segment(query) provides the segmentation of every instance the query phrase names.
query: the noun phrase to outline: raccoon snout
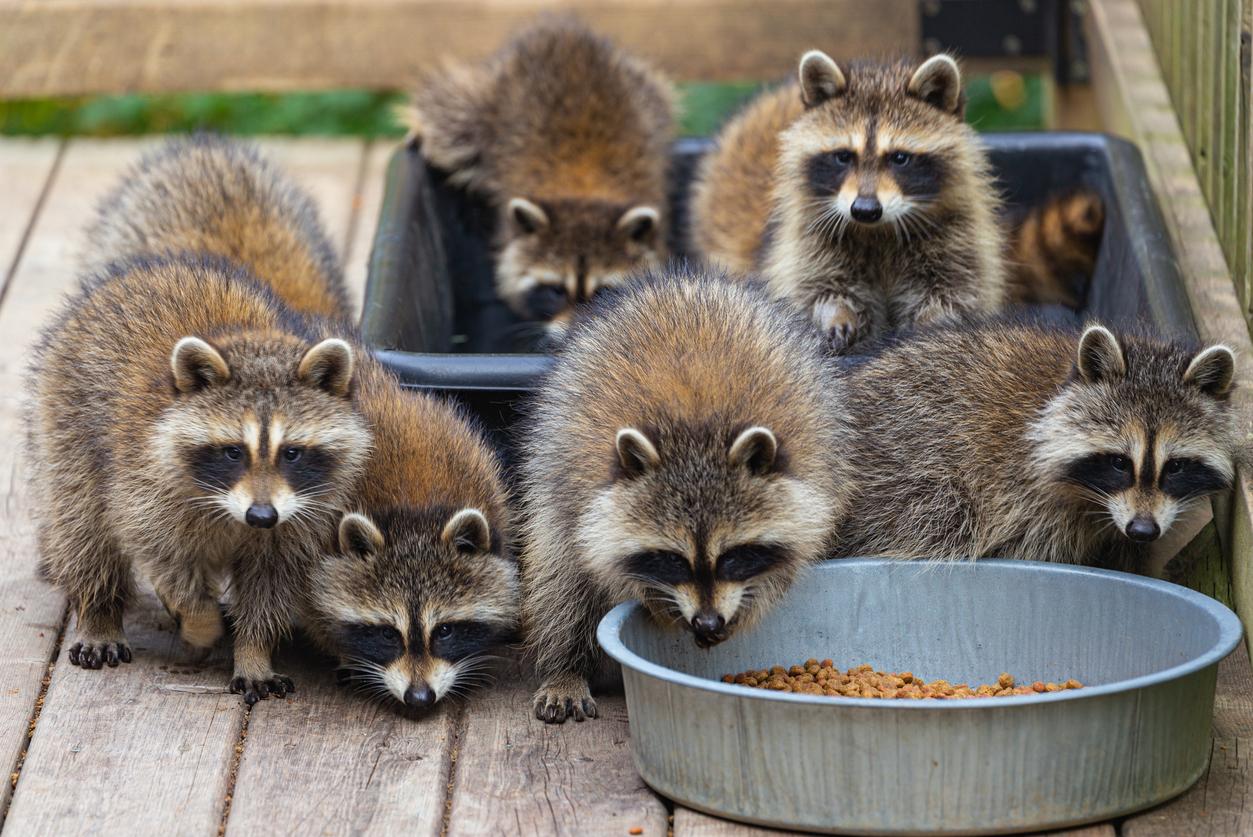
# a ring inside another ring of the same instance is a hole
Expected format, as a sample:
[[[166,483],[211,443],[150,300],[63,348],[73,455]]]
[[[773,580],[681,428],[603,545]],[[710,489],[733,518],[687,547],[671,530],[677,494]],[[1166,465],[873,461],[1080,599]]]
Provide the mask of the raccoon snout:
[[[1127,536],[1134,541],[1145,543],[1151,542],[1157,539],[1161,533],[1160,527],[1152,517],[1144,515],[1136,515],[1127,525],[1125,531]]]
[[[245,520],[248,525],[257,528],[268,529],[273,527],[279,522],[279,514],[272,504],[252,504],[245,514]]]
[[[883,207],[877,197],[860,195],[852,202],[850,211],[854,220],[863,223],[874,223],[880,220],[883,214]]]
[[[691,625],[698,645],[706,648],[724,641],[728,635],[726,628],[726,621],[722,615],[711,611],[701,611],[692,618]]]
[[[405,692],[403,702],[407,707],[415,709],[428,709],[435,704],[437,698],[434,691],[424,681],[409,687]]]

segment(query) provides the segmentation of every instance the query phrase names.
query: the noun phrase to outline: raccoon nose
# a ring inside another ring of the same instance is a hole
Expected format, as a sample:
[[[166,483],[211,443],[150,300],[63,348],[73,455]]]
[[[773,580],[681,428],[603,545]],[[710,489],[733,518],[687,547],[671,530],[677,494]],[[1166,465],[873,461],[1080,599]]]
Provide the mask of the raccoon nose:
[[[254,504],[246,511],[245,518],[247,524],[253,527],[266,529],[274,527],[280,518],[277,511],[271,504]]]
[[[875,223],[882,217],[883,212],[882,205],[875,196],[859,196],[851,203],[851,214],[854,220],[863,223]]]
[[[1134,541],[1147,543],[1156,540],[1161,534],[1160,528],[1152,517],[1140,515],[1133,518],[1126,527],[1126,535]]]
[[[726,622],[722,615],[712,611],[701,611],[691,619],[692,629],[696,636],[698,643],[706,646],[718,643],[726,639]]]
[[[424,682],[419,685],[411,686],[406,690],[404,697],[404,702],[407,707],[419,709],[427,709],[434,705],[436,701],[436,696],[433,690]]]

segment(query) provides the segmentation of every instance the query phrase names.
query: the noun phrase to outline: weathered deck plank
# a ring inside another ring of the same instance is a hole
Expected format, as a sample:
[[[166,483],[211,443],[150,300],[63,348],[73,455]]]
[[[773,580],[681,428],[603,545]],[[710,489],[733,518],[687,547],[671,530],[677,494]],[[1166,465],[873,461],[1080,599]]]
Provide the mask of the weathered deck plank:
[[[448,760],[458,709],[450,705],[419,721],[402,716],[390,706],[372,702],[335,685],[332,674],[303,657],[293,660],[289,654],[283,668],[297,680],[298,691],[284,702],[268,701],[253,707],[227,825],[227,834],[287,833],[439,835],[448,775]]]
[[[624,835],[639,827],[644,835],[666,835],[668,814],[660,799],[651,792],[636,773],[631,755],[625,700],[619,696],[598,697],[599,719],[550,727],[536,720],[531,711],[531,677],[511,672],[501,677],[500,686],[475,696],[467,706],[457,747],[448,830],[449,836],[509,833],[515,835]]]
[[[37,140],[6,139],[0,139],[0,194],[5,197],[0,203],[0,299],[3,298],[6,284],[16,266],[16,261],[56,162],[61,146],[60,141],[47,139]]]
[[[0,635],[7,638],[0,652],[0,765],[11,771],[25,746],[30,718],[56,639],[64,608],[62,597],[35,578],[35,541],[19,459],[21,445],[11,443],[22,438],[22,383],[29,344],[34,340],[37,326],[54,302],[57,287],[68,283],[69,277],[48,277],[29,271],[14,282],[6,303],[0,311],[0,437],[10,441],[0,447]],[[30,227],[39,220],[37,212],[61,145],[56,141],[29,142],[1,141],[0,150],[0,226],[0,297],[10,272],[17,273],[19,251]],[[7,780],[0,790],[0,812],[6,805],[13,785]],[[56,220],[49,219],[41,226],[45,234],[55,234]],[[45,281],[52,285],[51,290],[40,287]]]
[[[212,688],[220,692],[227,675],[225,668],[199,671],[189,679],[169,671],[173,638],[168,625],[158,626],[156,602],[149,597],[135,606],[128,625],[138,661],[124,669],[89,672],[66,665],[56,667],[5,826],[8,834],[65,833],[90,820],[102,827],[186,827],[196,823],[206,830],[215,826],[221,792],[215,785],[215,766],[226,767],[231,754],[230,728],[242,717],[225,695],[178,692],[170,687]],[[80,232],[101,193],[139,152],[141,142],[78,142],[69,144],[0,314],[6,338],[24,350],[75,277]],[[46,662],[63,609],[61,596],[34,577],[35,547],[24,509],[15,530],[21,533],[21,550],[4,567],[10,586],[5,593],[27,603],[31,629],[42,628]],[[20,391],[11,368],[5,368],[4,393],[12,400]]]

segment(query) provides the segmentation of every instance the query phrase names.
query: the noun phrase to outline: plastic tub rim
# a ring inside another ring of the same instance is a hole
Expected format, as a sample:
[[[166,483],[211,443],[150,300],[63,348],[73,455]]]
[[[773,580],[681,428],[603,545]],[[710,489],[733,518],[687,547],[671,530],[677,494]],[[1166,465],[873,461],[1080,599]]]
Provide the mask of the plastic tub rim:
[[[734,697],[831,707],[855,707],[876,708],[888,711],[958,711],[1034,705],[1039,703],[1090,699],[1135,691],[1179,679],[1216,665],[1236,648],[1243,637],[1243,626],[1236,614],[1223,604],[1206,595],[1170,582],[1111,570],[1017,559],[979,559],[971,569],[976,570],[980,566],[1015,567],[1028,566],[1037,571],[1105,577],[1120,583],[1146,587],[1182,600],[1202,611],[1213,620],[1218,629],[1218,638],[1205,652],[1187,661],[1151,674],[1080,689],[1049,693],[982,698],[975,700],[892,700],[801,695],[755,689],[691,675],[651,661],[630,650],[620,638],[626,621],[645,608],[636,600],[619,604],[603,617],[597,628],[597,640],[604,651],[625,669],[676,685]],[[908,562],[903,559],[847,558],[830,561],[848,567],[901,567],[909,565],[922,570],[920,562]]]

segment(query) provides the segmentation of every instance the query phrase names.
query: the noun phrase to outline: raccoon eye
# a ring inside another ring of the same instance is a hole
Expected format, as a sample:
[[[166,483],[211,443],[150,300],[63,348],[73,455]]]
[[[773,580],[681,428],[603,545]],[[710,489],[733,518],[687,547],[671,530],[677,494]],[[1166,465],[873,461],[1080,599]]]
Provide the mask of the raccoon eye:
[[[690,582],[693,577],[691,565],[685,557],[673,552],[658,551],[633,554],[625,560],[626,573],[642,581],[666,585],[676,585]]]
[[[1116,471],[1123,473],[1129,473],[1132,469],[1132,461],[1127,457],[1122,455],[1110,454],[1108,460],[1110,466]]]
[[[435,631],[433,636],[437,639],[446,639],[451,638],[455,631],[452,624],[445,623],[438,626]]]
[[[303,454],[303,449],[296,447],[286,447],[282,453],[284,461],[290,463],[294,463],[300,460]]]
[[[231,461],[239,461],[242,457],[242,449],[238,446],[230,445],[222,448],[222,455],[227,459]]]
[[[912,159],[912,155],[906,152],[900,151],[890,153],[888,159],[891,165],[898,167],[903,167],[908,165]]]
[[[1180,473],[1184,470],[1184,461],[1177,459],[1170,459],[1164,467],[1164,473],[1170,475],[1176,475]]]
[[[779,547],[763,544],[744,544],[729,549],[718,558],[715,571],[718,578],[730,581],[745,581],[768,570],[785,559],[786,555]]]
[[[847,149],[841,149],[834,152],[832,156],[836,163],[843,166],[849,165],[853,161],[854,155],[852,151]]]

